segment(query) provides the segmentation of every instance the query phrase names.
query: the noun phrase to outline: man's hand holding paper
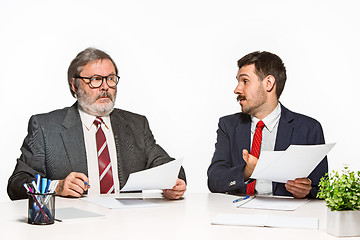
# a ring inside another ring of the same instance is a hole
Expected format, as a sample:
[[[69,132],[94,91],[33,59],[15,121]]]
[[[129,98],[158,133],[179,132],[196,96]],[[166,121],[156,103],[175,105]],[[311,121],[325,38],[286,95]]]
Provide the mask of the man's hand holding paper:
[[[173,200],[178,199],[182,197],[186,190],[186,184],[184,180],[178,178],[175,185],[172,189],[164,189],[163,192],[164,197],[168,199]]]
[[[170,199],[178,199],[183,196],[183,195],[186,190],[186,184],[184,180],[178,178],[178,174],[183,160],[184,159],[180,158],[159,166],[145,170],[130,174],[128,181],[125,185],[121,190],[122,191],[150,190],[155,189],[163,189],[163,193],[165,198]]]
[[[297,178],[294,180],[288,180],[285,186],[287,190],[288,191],[293,194],[294,198],[302,198],[306,197],[309,193],[312,187],[311,184],[311,180],[308,178]],[[249,179],[253,172],[255,168],[258,161],[258,159],[252,155],[245,149],[243,151],[243,158],[247,164],[244,170],[244,180],[246,181]]]
[[[324,144],[320,145],[292,145],[285,151],[263,151],[258,161],[254,156],[250,155],[247,151],[243,151],[243,158],[249,165],[250,178],[257,179],[271,180],[271,181],[284,183],[287,190],[296,198],[303,198],[307,196],[312,188],[311,184],[311,180],[307,178],[320,162],[333,147],[336,144]],[[253,170],[252,169],[254,163],[256,164]],[[245,173],[243,177],[246,177]]]
[[[294,180],[288,180],[285,186],[288,191],[293,194],[294,198],[303,198],[307,196],[312,188],[311,184],[311,180],[308,178],[297,178]]]

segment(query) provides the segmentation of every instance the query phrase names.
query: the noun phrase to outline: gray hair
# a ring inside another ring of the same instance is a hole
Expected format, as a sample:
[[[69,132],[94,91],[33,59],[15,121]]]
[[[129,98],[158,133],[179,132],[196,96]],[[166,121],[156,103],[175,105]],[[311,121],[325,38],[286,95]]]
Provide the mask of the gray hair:
[[[111,57],[106,53],[98,49],[94,48],[86,48],[86,49],[80,52],[72,61],[69,66],[68,71],[68,82],[71,93],[73,97],[76,97],[76,95],[72,88],[72,81],[78,77],[83,69],[84,66],[93,61],[100,60],[108,59],[109,60],[113,63],[115,70],[117,76],[118,74],[118,69],[115,63]]]

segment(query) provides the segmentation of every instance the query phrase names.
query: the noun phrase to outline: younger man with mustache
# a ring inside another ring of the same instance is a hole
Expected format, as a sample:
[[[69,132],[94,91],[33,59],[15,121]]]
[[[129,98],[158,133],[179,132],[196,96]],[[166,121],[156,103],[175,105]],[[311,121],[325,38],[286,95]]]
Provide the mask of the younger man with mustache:
[[[254,52],[245,56],[238,61],[237,86],[234,91],[241,106],[242,112],[220,118],[217,133],[217,140],[215,152],[208,170],[208,186],[211,192],[251,194],[258,194],[292,196],[296,198],[315,198],[318,191],[318,184],[320,179],[329,170],[326,156],[307,178],[291,179],[285,184],[262,180],[253,181],[250,177],[257,163],[257,158],[249,154],[251,148],[256,145],[261,146],[255,155],[264,150],[269,151],[284,151],[291,145],[309,145],[325,143],[322,128],[319,122],[309,117],[290,111],[279,102],[279,98],[283,90],[286,79],[286,71],[282,60],[274,54],[267,52]],[[262,137],[253,142],[254,136],[257,130]]]
[[[117,66],[109,55],[98,49],[88,48],[78,54],[71,63],[68,70],[68,82],[71,94],[78,99],[73,106],[44,114],[35,115],[30,118],[28,129],[28,134],[24,141],[21,149],[22,153],[13,173],[8,182],[8,195],[13,200],[28,197],[22,184],[31,182],[37,174],[49,179],[60,180],[55,193],[61,196],[80,197],[86,190],[90,194],[109,193],[117,193],[125,185],[130,173],[158,166],[173,160],[161,147],[157,145],[149,127],[147,119],[143,116],[114,108],[119,78]],[[184,171],[181,167],[176,185],[171,189],[163,190],[164,196],[169,199],[178,199],[184,194],[186,187]],[[91,189],[86,183],[91,183]]]

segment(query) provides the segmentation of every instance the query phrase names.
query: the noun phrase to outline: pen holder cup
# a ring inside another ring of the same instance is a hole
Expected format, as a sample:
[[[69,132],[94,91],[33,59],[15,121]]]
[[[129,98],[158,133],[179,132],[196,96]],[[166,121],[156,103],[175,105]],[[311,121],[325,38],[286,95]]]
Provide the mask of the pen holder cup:
[[[55,213],[55,193],[38,194],[36,193],[28,193],[28,223],[30,224],[41,225],[47,225],[52,224],[54,223]]]

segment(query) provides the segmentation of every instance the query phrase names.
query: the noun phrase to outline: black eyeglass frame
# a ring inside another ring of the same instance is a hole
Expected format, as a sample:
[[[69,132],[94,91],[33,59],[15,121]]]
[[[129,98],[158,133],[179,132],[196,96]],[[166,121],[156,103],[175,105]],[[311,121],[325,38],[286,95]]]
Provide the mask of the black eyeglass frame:
[[[86,79],[90,81],[88,82],[85,81],[85,83],[89,84],[92,88],[97,88],[101,87],[104,81],[104,77],[106,80],[106,84],[111,88],[115,88],[117,85],[119,81],[120,78],[121,77],[115,74],[111,74],[107,76],[96,75],[90,76],[92,77],[87,77],[75,76],[76,80],[77,78],[82,79]],[[100,85],[97,87],[93,86],[92,81],[91,79],[95,77],[101,77],[102,80]],[[111,76],[115,76],[116,78],[116,84],[114,86],[110,86],[108,83],[108,78]]]

